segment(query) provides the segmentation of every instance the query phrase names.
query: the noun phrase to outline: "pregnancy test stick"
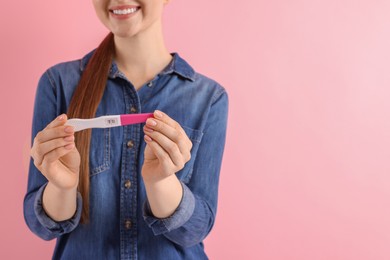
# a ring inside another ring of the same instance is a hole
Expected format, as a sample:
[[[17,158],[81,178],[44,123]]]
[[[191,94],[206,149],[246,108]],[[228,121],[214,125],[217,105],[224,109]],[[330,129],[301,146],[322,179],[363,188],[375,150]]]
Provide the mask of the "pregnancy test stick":
[[[145,113],[141,114],[131,114],[115,115],[101,116],[96,118],[88,119],[82,119],[74,118],[67,120],[65,125],[69,125],[74,127],[75,132],[91,128],[107,128],[142,123],[146,122],[147,119],[153,117],[153,113]]]

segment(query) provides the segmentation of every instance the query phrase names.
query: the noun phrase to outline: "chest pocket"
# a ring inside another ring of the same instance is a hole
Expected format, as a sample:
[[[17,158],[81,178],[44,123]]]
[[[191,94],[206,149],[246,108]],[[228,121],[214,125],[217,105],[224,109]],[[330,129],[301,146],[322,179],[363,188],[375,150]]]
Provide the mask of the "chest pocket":
[[[187,135],[191,141],[192,142],[191,157],[190,161],[188,161],[183,169],[176,173],[177,177],[185,184],[189,183],[190,180],[193,172],[193,168],[194,162],[196,158],[197,152],[203,136],[203,132],[199,130],[190,128],[182,125],[182,127]]]
[[[106,128],[102,129],[98,128],[93,128],[92,130],[90,148],[90,176],[93,176],[103,172],[109,169],[110,167],[111,146],[110,143],[110,128]]]

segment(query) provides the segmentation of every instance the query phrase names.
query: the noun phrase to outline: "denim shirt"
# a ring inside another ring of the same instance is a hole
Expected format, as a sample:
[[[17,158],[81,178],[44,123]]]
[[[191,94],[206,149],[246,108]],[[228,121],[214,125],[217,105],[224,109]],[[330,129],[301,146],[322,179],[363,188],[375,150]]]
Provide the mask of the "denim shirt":
[[[45,212],[42,206],[42,196],[47,180],[30,160],[27,192],[24,199],[24,218],[31,231],[44,240],[57,239],[53,259],[168,259],[207,259],[202,241],[207,236],[214,225],[217,207],[218,184],[226,134],[228,107],[228,95],[224,88],[215,81],[194,71],[190,65],[176,53],[172,53],[173,58],[169,65],[150,81],[137,90],[119,69],[113,60],[104,93],[95,116],[138,113],[150,113],[157,109],[166,113],[180,124],[192,142],[191,159],[177,174],[183,188],[183,197],[178,207],[171,216],[161,219],[154,217],[149,206],[141,173],[144,157],[145,144],[142,124],[92,130],[90,150],[90,220],[88,224],[80,223],[82,199],[78,192],[76,213],[71,219],[59,222],[52,220]],[[33,116],[32,138],[60,114],[66,113],[71,99],[83,71],[94,51],[90,51],[83,59],[58,64],[48,69],[40,78],[36,94]]]

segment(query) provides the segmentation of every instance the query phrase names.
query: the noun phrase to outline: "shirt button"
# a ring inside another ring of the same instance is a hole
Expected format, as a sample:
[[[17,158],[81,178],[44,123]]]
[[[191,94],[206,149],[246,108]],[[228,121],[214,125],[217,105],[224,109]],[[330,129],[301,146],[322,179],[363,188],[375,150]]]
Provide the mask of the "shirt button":
[[[132,225],[132,222],[130,220],[126,220],[125,223],[125,227],[126,229],[130,229]]]
[[[132,106],[130,110],[131,113],[136,113],[137,111],[137,109],[136,108]]]
[[[152,81],[148,83],[147,86],[152,87],[153,86],[153,82]]]
[[[125,188],[129,189],[131,186],[131,181],[130,180],[126,180],[124,185],[125,187]]]
[[[128,148],[132,148],[134,145],[133,141],[131,140],[127,142],[127,146]]]

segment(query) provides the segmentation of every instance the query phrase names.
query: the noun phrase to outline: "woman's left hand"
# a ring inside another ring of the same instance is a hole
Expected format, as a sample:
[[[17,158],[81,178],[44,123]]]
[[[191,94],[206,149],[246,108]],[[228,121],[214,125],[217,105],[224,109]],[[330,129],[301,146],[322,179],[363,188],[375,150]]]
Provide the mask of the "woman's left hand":
[[[154,111],[154,118],[149,118],[146,122],[144,129],[146,146],[144,154],[144,163],[142,169],[142,175],[145,182],[156,182],[165,178],[181,170],[191,157],[192,143],[179,123],[178,123],[166,114],[158,110]]]

